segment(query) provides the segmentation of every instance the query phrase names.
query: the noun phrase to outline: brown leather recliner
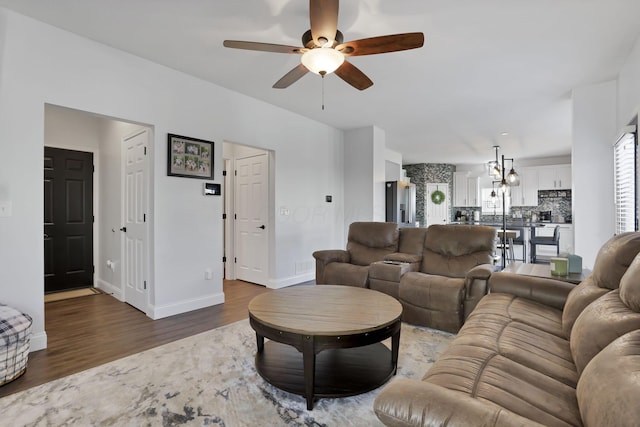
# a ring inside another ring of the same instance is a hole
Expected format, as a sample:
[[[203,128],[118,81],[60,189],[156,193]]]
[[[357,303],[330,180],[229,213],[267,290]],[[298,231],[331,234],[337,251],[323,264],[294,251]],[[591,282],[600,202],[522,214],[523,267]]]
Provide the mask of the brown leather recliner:
[[[399,286],[399,299],[403,306],[403,320],[407,322],[456,333],[478,302],[487,292],[487,280],[495,269],[493,262],[496,246],[496,231],[494,227],[467,225],[433,225],[428,228],[425,240],[420,271],[407,273],[401,278]]]
[[[599,252],[592,275],[577,286],[560,281],[506,273],[494,273],[489,280],[490,294],[482,299],[450,346],[421,379],[397,379],[388,384],[376,398],[374,408],[379,419],[388,426],[484,425],[489,426],[533,425],[560,426],[636,426],[640,417],[640,407],[637,403],[640,385],[640,232],[619,234],[608,241]]]
[[[361,287],[368,287],[368,279],[369,267],[371,263],[384,260],[385,256],[398,251],[399,231],[396,223],[372,222],[355,222],[350,225],[346,250],[323,250],[314,252],[313,255],[316,260],[316,284],[347,285]]]

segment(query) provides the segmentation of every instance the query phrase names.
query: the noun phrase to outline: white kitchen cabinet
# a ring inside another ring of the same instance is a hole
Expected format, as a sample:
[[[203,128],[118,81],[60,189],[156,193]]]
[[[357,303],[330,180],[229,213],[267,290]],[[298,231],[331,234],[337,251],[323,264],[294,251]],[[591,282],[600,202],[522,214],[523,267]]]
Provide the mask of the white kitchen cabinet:
[[[552,165],[550,166],[538,166],[538,190],[544,190],[571,189],[571,165]]]
[[[470,177],[468,172],[454,172],[454,190],[453,205],[457,207],[480,207],[480,198],[479,177]]]
[[[511,193],[511,206],[538,206],[538,168],[532,167],[525,167],[516,172],[518,172],[520,179],[520,186],[510,187]]]

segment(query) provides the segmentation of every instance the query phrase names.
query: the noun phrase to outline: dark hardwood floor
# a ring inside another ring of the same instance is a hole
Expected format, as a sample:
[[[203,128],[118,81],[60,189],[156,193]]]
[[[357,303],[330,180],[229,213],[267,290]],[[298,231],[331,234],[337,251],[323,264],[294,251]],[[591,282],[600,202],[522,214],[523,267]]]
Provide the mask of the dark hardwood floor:
[[[270,291],[265,287],[239,281],[224,281],[225,303],[218,305],[154,321],[129,305],[105,294],[94,295],[45,303],[45,328],[48,338],[48,349],[30,353],[27,370],[24,375],[12,382],[0,387],[0,397],[20,391],[127,356],[161,345],[244,319],[248,317],[247,305],[254,296]]]

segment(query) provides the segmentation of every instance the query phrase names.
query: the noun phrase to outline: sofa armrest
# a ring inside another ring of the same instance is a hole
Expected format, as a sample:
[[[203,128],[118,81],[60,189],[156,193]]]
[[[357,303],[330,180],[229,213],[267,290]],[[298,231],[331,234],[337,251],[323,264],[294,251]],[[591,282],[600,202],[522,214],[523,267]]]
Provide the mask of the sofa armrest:
[[[466,276],[466,280],[480,279],[484,280],[488,280],[492,273],[496,272],[496,266],[489,264],[482,264],[474,267],[467,272]]]
[[[322,250],[313,252],[313,256],[316,260],[316,284],[325,284],[324,275],[325,267],[329,264],[333,262],[346,263],[350,262],[350,254],[345,250]]]
[[[460,392],[455,391],[427,382],[414,379],[400,378],[389,383],[376,398],[374,402],[374,410],[378,418],[387,426],[420,426],[447,425],[451,426],[476,425],[500,427],[505,426],[540,426],[540,424],[501,408],[495,404],[485,403]]]
[[[562,310],[570,291],[575,288],[575,284],[553,279],[522,275],[505,272],[499,272],[491,275],[489,279],[489,293],[505,293],[528,299]]]
[[[469,316],[478,303],[488,292],[488,280],[497,268],[491,264],[482,264],[474,267],[468,271],[465,277],[465,288],[464,311],[464,315],[465,319]]]
[[[350,261],[350,257],[349,253],[345,250],[336,250],[322,250],[313,252],[313,256],[316,260],[324,263],[325,265],[331,262],[344,262],[346,263]]]

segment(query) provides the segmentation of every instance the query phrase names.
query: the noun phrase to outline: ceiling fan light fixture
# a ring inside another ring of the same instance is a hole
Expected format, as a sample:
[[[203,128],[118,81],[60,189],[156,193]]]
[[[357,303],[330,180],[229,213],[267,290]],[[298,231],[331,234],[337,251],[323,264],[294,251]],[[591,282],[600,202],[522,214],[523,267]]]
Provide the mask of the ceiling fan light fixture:
[[[301,63],[310,71],[316,74],[321,75],[330,74],[339,68],[343,63],[345,59],[343,54],[336,50],[330,47],[319,48],[311,49],[304,53],[301,58]]]

